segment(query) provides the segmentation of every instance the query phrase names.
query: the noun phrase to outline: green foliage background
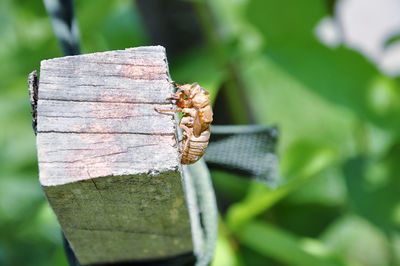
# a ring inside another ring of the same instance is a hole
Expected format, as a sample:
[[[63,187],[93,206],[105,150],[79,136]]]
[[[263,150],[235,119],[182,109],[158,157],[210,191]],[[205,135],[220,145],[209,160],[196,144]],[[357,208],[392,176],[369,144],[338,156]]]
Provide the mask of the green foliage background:
[[[230,92],[223,94],[235,123],[248,123],[243,101],[247,101],[251,115],[258,124],[279,125],[281,134],[278,151],[281,162],[281,185],[275,190],[221,171],[212,171],[215,191],[229,203],[227,211],[221,214],[218,244],[214,265],[400,265],[400,186],[398,174],[400,166],[400,86],[398,78],[388,78],[358,52],[344,47],[328,48],[315,38],[314,29],[320,19],[330,15],[328,1],[320,0],[291,1],[287,0],[216,0],[212,1],[192,1],[207,39],[205,47],[196,47],[170,62],[171,75],[177,82],[197,81],[211,91],[214,100],[220,87]],[[0,245],[0,265],[67,265],[62,248],[60,231],[55,218],[46,201],[39,185],[34,134],[31,128],[30,108],[26,82],[28,73],[39,68],[40,60],[63,56],[41,1],[3,0],[0,4]],[[75,2],[83,53],[120,49],[150,44],[139,15],[132,1],[87,0]],[[242,91],[234,80],[240,78]]]

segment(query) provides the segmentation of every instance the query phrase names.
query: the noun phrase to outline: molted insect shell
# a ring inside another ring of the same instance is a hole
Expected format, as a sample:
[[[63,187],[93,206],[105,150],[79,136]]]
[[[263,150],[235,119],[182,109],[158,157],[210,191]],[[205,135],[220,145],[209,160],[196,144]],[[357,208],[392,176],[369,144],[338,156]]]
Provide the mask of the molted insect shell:
[[[197,83],[181,85],[173,83],[179,90],[171,97],[167,98],[167,100],[174,100],[179,108],[168,110],[155,110],[162,113],[167,112],[180,112],[184,113],[179,124],[180,127],[183,131],[183,138],[181,164],[192,164],[199,160],[205,152],[207,147],[210,136],[210,125],[213,119],[213,114],[210,99],[209,92],[203,88]]]

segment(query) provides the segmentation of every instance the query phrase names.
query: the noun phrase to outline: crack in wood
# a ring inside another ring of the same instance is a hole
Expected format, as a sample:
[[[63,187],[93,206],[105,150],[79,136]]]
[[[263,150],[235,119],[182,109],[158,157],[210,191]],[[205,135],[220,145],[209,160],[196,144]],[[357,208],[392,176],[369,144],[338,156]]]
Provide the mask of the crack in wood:
[[[140,104],[159,105],[173,105],[169,102],[147,102],[129,101],[116,101],[98,100],[80,100],[62,99],[45,98],[41,98],[38,100],[45,101],[53,101],[72,102],[81,102],[86,103],[84,102],[91,103],[109,103],[128,104]]]
[[[59,149],[52,151],[47,151],[47,154],[52,153],[56,153],[64,151],[99,151],[103,149],[96,148],[98,149],[84,148],[76,148],[74,149]],[[152,144],[148,144],[138,145],[130,147],[127,147],[128,150],[144,147],[151,146],[156,146],[160,144],[154,143]],[[100,144],[104,144],[104,142],[93,142],[89,144],[91,145]]]
[[[153,146],[159,146],[159,144],[155,144],[149,144],[137,145],[130,147],[126,147],[128,151],[124,151],[118,152],[105,154],[88,157],[85,157],[85,159],[72,160],[66,161],[39,161],[39,163],[73,163],[81,161],[89,160],[95,158],[104,157],[108,156],[121,154],[126,153],[130,150],[131,150],[144,147]],[[46,153],[53,153],[63,151],[102,151],[102,149],[60,149],[62,150],[49,151]]]
[[[101,199],[103,200],[103,196],[98,187],[97,186],[97,185],[93,179],[94,178],[90,178],[90,179],[94,185],[96,189],[96,190],[99,194]],[[90,170],[87,170],[88,176],[91,177],[89,171]]]
[[[138,81],[148,81],[161,80],[165,80],[166,72],[150,72],[146,74],[141,74],[139,73],[130,75],[104,74],[103,73],[102,77],[107,77],[124,78],[133,80]],[[70,78],[75,80],[76,79],[80,77],[86,77],[84,78],[93,77],[98,77],[97,72],[85,72],[84,75],[80,76],[71,74],[72,75],[54,75],[53,78]],[[95,75],[89,75],[93,73]]]
[[[120,65],[129,66],[140,67],[144,67],[157,68],[164,67],[164,64],[138,64],[132,63],[114,62],[110,62],[92,61],[85,61],[85,63],[93,64],[97,64],[101,65],[105,64],[106,65]],[[52,68],[44,68],[44,70],[49,71],[53,71]],[[71,68],[64,68],[67,69],[76,69],[73,67],[69,67]],[[160,60],[162,58],[156,58],[156,60]],[[77,63],[79,63],[78,61]]]
[[[55,115],[45,115],[41,114],[40,116],[42,117],[53,118],[80,118],[84,119],[88,118],[99,119],[107,120],[118,119],[122,119],[122,120],[130,118],[145,117],[155,117],[158,115],[151,115],[141,114],[137,116],[132,116],[114,117],[110,117],[92,116],[73,116]],[[111,110],[110,108],[109,110]]]
[[[115,135],[120,135],[118,134],[125,135],[123,134],[130,135],[145,135],[164,136],[175,136],[175,133],[156,133],[136,132],[99,132],[93,131],[95,132],[75,131],[58,131],[50,130],[48,131],[38,131],[38,133],[47,134],[45,133],[50,133],[69,134],[96,134]]]
[[[80,162],[93,159],[95,158],[108,157],[106,156],[116,155],[120,154],[127,153],[127,151],[123,151],[119,152],[111,153],[99,155],[94,156],[86,157],[83,159],[72,160],[64,161],[39,161],[39,163],[73,163]]]

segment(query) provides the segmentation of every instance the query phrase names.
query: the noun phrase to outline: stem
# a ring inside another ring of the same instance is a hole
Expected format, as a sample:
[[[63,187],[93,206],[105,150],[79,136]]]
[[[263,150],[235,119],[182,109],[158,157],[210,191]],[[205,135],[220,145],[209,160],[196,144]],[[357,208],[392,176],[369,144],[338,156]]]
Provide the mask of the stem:
[[[244,124],[255,123],[249,107],[249,101],[246,100],[245,90],[240,73],[234,62],[231,62],[230,58],[216,30],[216,25],[218,25],[211,11],[212,11],[207,1],[203,2],[194,2],[195,9],[204,32],[206,40],[211,51],[214,55],[219,65],[227,69],[228,77],[224,85],[225,96],[229,105],[229,109],[231,113],[232,119],[236,124]]]

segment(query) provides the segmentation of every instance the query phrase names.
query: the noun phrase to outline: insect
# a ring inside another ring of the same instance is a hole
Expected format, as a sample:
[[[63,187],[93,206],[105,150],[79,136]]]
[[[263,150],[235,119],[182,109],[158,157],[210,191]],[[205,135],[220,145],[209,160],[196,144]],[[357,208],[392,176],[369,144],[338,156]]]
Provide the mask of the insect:
[[[167,98],[167,100],[176,101],[177,109],[163,110],[155,109],[156,111],[161,113],[172,112],[182,112],[183,115],[178,126],[183,130],[183,137],[181,164],[192,164],[198,161],[205,152],[207,147],[210,136],[210,125],[213,119],[213,114],[210,99],[209,92],[197,83],[181,85],[175,83],[171,83],[177,87],[177,92],[171,97]]]

